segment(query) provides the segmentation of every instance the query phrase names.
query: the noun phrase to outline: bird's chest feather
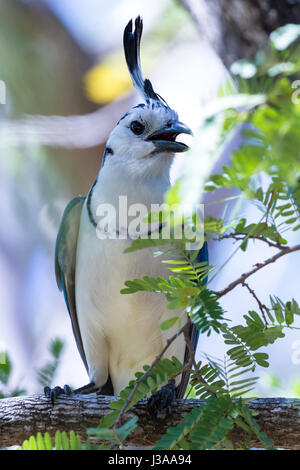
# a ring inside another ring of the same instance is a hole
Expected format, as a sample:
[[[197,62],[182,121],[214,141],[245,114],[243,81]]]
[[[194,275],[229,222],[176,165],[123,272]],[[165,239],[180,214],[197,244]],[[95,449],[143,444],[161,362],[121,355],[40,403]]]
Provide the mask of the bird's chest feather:
[[[110,204],[115,210],[116,220],[118,229],[120,217],[120,202],[119,197],[126,198],[126,206],[128,213],[134,204],[142,204],[149,210],[152,203],[163,203],[163,190],[157,191],[153,188],[141,185],[136,187],[122,185],[121,181],[112,180],[110,185],[104,184],[94,187],[89,208],[87,199],[82,213],[78,243],[76,277],[76,290],[84,300],[86,306],[85,321],[89,321],[89,328],[101,329],[106,335],[113,336],[125,332],[124,327],[129,332],[133,328],[136,335],[137,327],[142,334],[144,328],[148,335],[152,324],[155,331],[166,310],[166,301],[163,295],[147,292],[126,295],[119,293],[125,286],[125,281],[145,276],[160,277],[166,277],[168,271],[160,259],[153,256],[153,249],[145,249],[126,254],[123,251],[131,244],[131,240],[125,237],[125,239],[114,238],[110,236],[100,238],[97,234],[97,229],[91,219],[98,223],[99,205],[104,204]],[[122,199],[122,210],[126,207]],[[121,214],[123,222],[126,214]],[[77,313],[81,316],[81,312]]]
[[[168,318],[174,315],[173,311],[168,309],[165,295],[154,292],[140,292],[129,294],[121,294],[120,290],[124,288],[126,280],[140,279],[144,276],[161,277],[169,277],[166,265],[162,263],[160,257],[154,257],[152,248],[143,249],[132,253],[124,254],[124,250],[131,244],[131,239],[115,239],[111,238],[99,239],[95,225],[97,221],[97,208],[101,203],[110,204],[116,207],[116,214],[118,218],[118,196],[127,196],[128,208],[131,204],[143,203],[150,209],[151,202],[162,203],[164,193],[167,188],[161,184],[141,187],[133,184],[128,187],[120,177],[119,182],[111,179],[110,184],[95,185],[89,212],[87,199],[82,211],[77,249],[76,270],[76,305],[79,325],[89,368],[90,379],[100,386],[106,382],[109,373],[116,394],[126,386],[137,370],[142,370],[143,365],[150,364],[161,351],[166,341],[165,332],[160,329],[160,324]],[[176,356],[183,361],[185,346],[183,337],[179,337],[167,351],[167,357]],[[166,332],[168,337],[175,333],[175,326]],[[96,220],[94,224],[91,220],[91,216]]]

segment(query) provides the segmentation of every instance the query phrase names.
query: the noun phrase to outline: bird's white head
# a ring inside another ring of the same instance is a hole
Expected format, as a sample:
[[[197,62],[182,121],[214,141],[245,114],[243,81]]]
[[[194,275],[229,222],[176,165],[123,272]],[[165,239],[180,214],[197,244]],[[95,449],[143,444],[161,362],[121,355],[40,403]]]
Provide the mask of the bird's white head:
[[[135,173],[162,174],[169,170],[172,160],[172,156],[176,153],[188,150],[188,146],[175,140],[180,133],[191,134],[191,130],[185,125],[179,121],[177,113],[169,107],[163,98],[154,91],[150,80],[143,78],[140,65],[140,43],[143,25],[141,18],[137,17],[135,21],[135,30],[132,31],[133,25],[131,20],[124,30],[124,48],[127,65],[135,88],[141,93],[145,101],[129,110],[120,120],[108,140],[102,165],[113,166],[125,166]]]

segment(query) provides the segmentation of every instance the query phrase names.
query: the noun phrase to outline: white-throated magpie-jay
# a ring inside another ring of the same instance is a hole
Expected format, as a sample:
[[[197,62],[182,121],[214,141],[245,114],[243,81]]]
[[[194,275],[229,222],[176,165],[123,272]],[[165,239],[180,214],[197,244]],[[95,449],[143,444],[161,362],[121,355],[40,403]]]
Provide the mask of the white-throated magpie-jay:
[[[167,267],[154,257],[152,248],[139,250],[129,255],[123,253],[132,241],[128,238],[110,237],[101,239],[97,236],[98,208],[107,203],[116,209],[116,216],[119,221],[119,198],[126,195],[128,208],[134,204],[143,204],[149,212],[152,204],[163,204],[165,194],[170,184],[169,173],[174,154],[189,149],[186,145],[175,140],[180,133],[191,133],[190,129],[178,120],[178,116],[154,90],[150,81],[143,78],[140,65],[140,43],[142,32],[142,21],[139,16],[135,21],[135,30],[131,20],[124,30],[124,48],[127,65],[135,88],[141,93],[145,102],[129,110],[120,120],[109,136],[99,174],[87,197],[77,197],[70,202],[64,212],[56,242],[55,267],[58,287],[63,291],[78,348],[91,382],[89,385],[76,390],[85,393],[96,390],[104,394],[118,394],[145,364],[151,364],[175,330],[161,331],[160,324],[173,314],[168,310],[165,297],[152,292],[141,292],[125,296],[120,293],[126,280],[147,276],[168,277]],[[183,334],[172,343],[164,357],[176,356],[183,362],[188,358]],[[184,374],[171,384],[178,397],[183,397],[188,381],[188,374]],[[205,244],[198,254],[198,261],[207,261],[207,248]],[[190,331],[192,342],[195,348],[198,340],[197,329],[193,326]],[[53,399],[65,390],[55,386],[54,390],[46,389]]]

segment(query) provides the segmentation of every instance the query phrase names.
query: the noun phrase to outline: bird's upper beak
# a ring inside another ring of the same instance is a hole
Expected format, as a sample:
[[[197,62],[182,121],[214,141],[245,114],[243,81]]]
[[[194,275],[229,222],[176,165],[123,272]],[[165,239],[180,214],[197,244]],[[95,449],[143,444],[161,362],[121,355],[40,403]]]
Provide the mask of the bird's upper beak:
[[[192,135],[192,131],[184,124],[176,120],[173,120],[164,127],[153,133],[146,140],[153,142],[158,152],[166,152],[173,153],[184,152],[190,148],[185,144],[180,142],[176,142],[176,138],[179,134],[183,133]]]

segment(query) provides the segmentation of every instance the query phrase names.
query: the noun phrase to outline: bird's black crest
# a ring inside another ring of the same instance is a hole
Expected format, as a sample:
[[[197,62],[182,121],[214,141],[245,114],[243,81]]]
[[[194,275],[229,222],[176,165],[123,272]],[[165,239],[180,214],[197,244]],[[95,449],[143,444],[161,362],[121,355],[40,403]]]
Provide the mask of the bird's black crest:
[[[149,79],[144,80],[141,69],[140,58],[140,45],[143,28],[143,23],[141,18],[139,15],[135,20],[135,29],[133,32],[133,23],[131,19],[125,28],[124,33],[123,40],[125,56],[127,64],[132,80],[134,86],[144,97],[146,101],[154,100],[163,105],[166,106],[166,102],[157,94],[155,92]]]
[[[158,95],[154,92],[153,87],[149,79],[145,79],[144,84],[144,92],[146,96],[150,98],[155,100],[159,100]]]
[[[123,41],[125,56],[127,64],[134,86],[141,91],[144,87],[144,81],[141,70],[140,61],[140,42],[142,34],[143,28],[143,23],[141,18],[137,17],[135,21],[135,28],[134,32],[132,31],[133,23],[131,19],[126,27],[124,31]]]

